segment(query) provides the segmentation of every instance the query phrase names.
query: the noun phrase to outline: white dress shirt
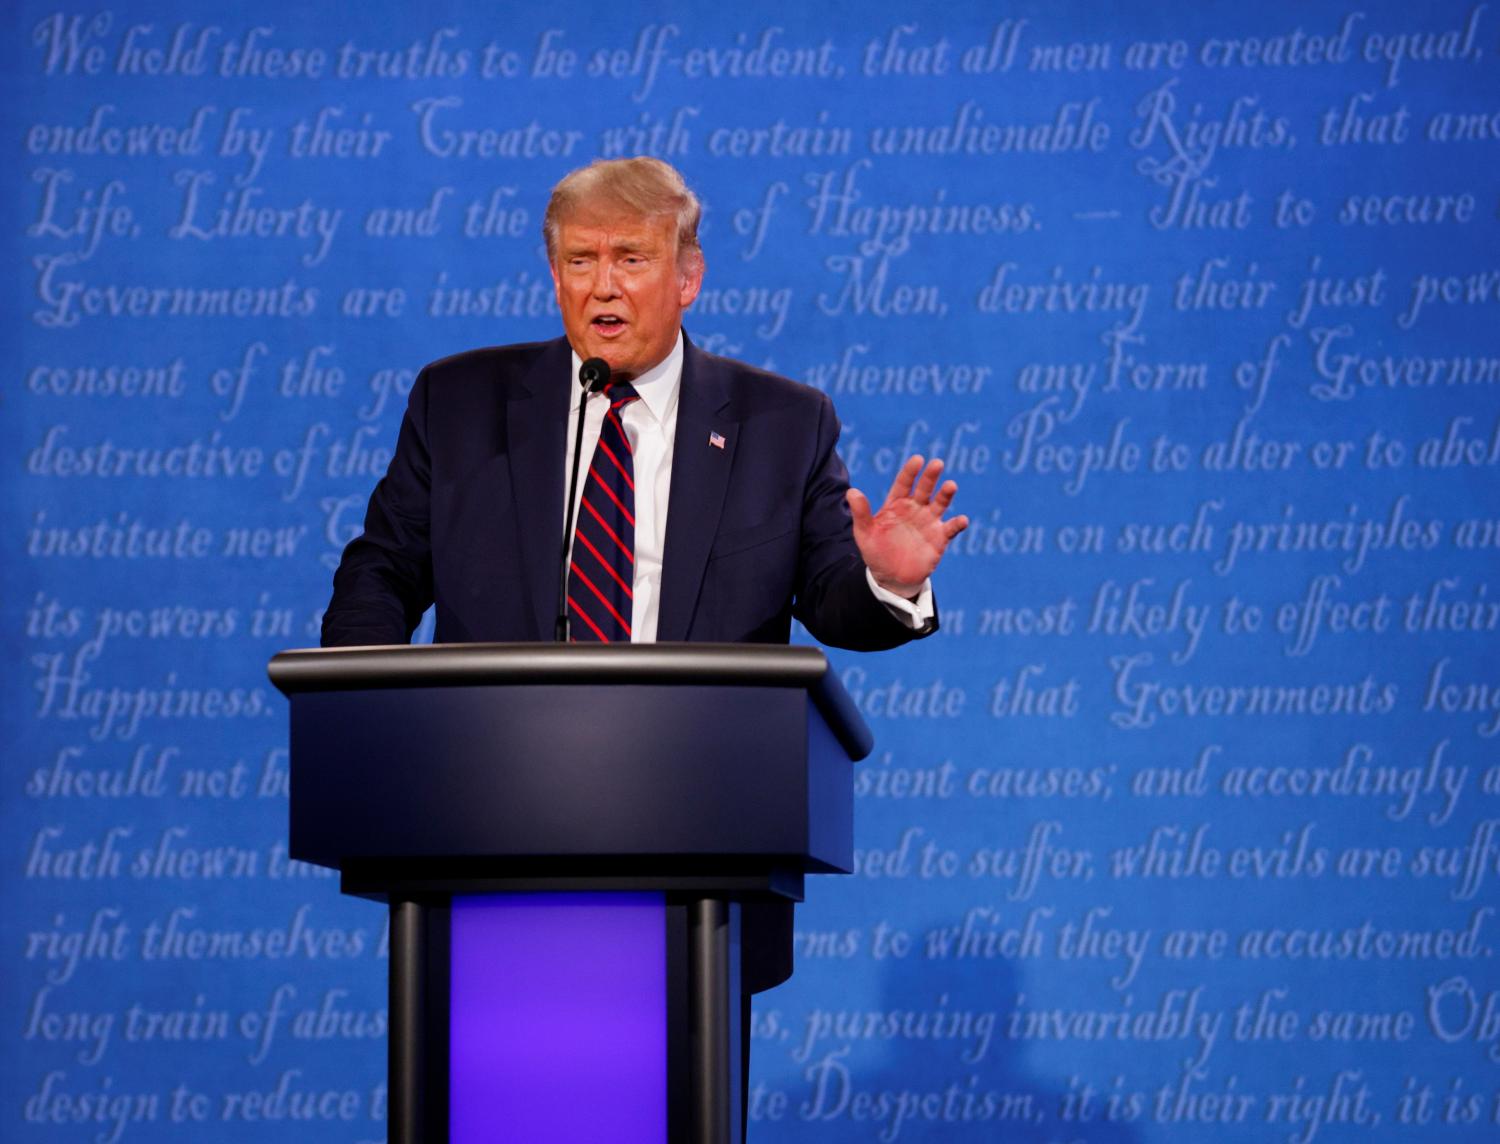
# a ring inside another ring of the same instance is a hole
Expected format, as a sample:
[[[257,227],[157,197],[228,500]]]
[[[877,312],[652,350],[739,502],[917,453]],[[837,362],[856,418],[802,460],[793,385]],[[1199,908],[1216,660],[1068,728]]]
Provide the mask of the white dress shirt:
[[[641,398],[620,411],[631,450],[635,486],[635,535],[633,593],[631,620],[632,642],[655,642],[658,625],[662,568],[683,358],[683,340],[681,331],[668,357],[630,383]],[[914,630],[928,625],[934,614],[930,582],[925,582],[916,601],[910,601],[879,586],[867,568],[865,577],[874,595],[899,619]],[[609,402],[592,397],[585,406],[582,457],[593,457]],[[571,477],[579,400],[570,401],[566,440],[564,482]],[[582,466],[572,508],[575,522],[583,492],[586,468]],[[572,356],[572,374],[574,390],[582,361],[575,352]]]

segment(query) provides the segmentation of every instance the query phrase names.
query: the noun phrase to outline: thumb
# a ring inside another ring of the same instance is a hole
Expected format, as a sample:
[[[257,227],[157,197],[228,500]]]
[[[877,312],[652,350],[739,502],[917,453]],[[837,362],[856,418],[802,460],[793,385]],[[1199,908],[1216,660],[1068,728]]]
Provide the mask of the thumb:
[[[872,515],[869,502],[866,496],[858,489],[850,488],[845,496],[853,518],[853,526],[857,532],[862,532],[869,527],[872,522]]]

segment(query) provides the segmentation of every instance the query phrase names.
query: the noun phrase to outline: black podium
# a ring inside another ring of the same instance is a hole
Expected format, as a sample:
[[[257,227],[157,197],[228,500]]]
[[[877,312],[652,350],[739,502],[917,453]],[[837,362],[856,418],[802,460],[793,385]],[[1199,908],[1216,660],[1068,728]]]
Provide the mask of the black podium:
[[[390,1144],[518,1140],[645,1140],[723,1144],[740,1138],[740,903],[800,900],[806,873],[847,873],[852,867],[852,764],[871,750],[868,730],[818,649],[752,645],[663,644],[598,647],[490,644],[288,651],[270,661],[270,678],[291,700],[290,854],[341,871],[343,891],[390,903]]]

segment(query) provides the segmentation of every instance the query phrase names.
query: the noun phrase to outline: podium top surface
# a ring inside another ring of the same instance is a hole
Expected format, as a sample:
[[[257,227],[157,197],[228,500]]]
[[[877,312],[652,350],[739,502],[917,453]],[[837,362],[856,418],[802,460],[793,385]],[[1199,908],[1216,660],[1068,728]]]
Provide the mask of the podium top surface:
[[[481,686],[596,685],[672,686],[677,685],[791,688],[804,689],[851,758],[862,759],[873,749],[873,735],[821,651],[814,647],[749,644],[675,643],[596,645],[523,643],[396,645],[283,651],[272,658],[267,671],[273,684],[288,697],[314,692]]]

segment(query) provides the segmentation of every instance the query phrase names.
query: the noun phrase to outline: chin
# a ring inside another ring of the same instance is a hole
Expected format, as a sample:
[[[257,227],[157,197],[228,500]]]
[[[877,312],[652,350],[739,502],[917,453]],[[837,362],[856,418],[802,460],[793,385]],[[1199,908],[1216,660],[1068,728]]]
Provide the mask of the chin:
[[[612,375],[622,375],[626,377],[633,377],[644,371],[640,367],[636,356],[605,348],[596,355],[602,358],[609,364]]]

